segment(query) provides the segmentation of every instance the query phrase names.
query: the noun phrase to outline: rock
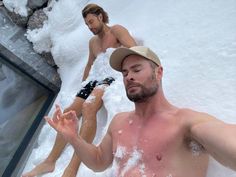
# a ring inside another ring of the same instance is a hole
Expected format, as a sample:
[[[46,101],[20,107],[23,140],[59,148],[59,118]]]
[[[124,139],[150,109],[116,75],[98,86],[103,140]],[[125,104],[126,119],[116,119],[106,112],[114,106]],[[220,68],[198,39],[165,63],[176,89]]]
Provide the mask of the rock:
[[[36,9],[41,7],[49,1],[47,0],[28,0],[27,6],[31,9]]]
[[[6,10],[8,15],[14,23],[20,26],[25,27],[27,26],[27,24],[29,17],[30,13],[31,15],[33,11],[30,9],[28,9],[28,13],[29,15],[27,16],[22,16],[18,14],[17,14],[14,12],[9,11],[8,9],[4,7]]]
[[[59,67],[55,64],[52,54],[49,52],[42,52],[44,53],[40,54],[46,61],[48,64],[56,69]]]
[[[27,28],[31,30],[38,28],[42,28],[44,21],[48,19],[48,18],[43,9],[38,9],[40,10],[37,10],[30,16],[27,24]]]

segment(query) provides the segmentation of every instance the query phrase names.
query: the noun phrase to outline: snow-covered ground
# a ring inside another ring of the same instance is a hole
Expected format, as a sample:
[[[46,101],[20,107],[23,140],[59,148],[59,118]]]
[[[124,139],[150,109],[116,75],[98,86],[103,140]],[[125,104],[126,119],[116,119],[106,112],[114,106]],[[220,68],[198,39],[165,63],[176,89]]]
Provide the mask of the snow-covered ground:
[[[70,104],[80,87],[83,69],[87,61],[88,53],[88,41],[92,35],[85,25],[81,15],[81,10],[86,4],[91,2],[99,4],[108,12],[110,19],[110,25],[116,24],[120,24],[124,26],[128,29],[138,42],[150,47],[158,54],[162,62],[164,69],[163,85],[166,97],[174,104],[180,107],[189,107],[196,110],[207,112],[227,122],[236,123],[236,5],[236,0],[224,0],[154,0],[138,0],[128,1],[124,0],[114,1],[105,1],[99,0],[93,1],[61,0],[51,5],[53,6],[52,12],[48,13],[49,19],[41,30],[28,32],[28,37],[34,44],[35,49],[39,51],[51,51],[56,63],[59,67],[59,71],[62,81],[62,85],[61,90],[55,102],[60,104],[64,108]],[[98,114],[98,130],[95,143],[98,143],[102,137],[112,117],[116,112],[129,110],[133,108],[133,104],[126,99],[122,84],[113,85],[107,89],[104,98],[105,107],[108,111],[103,107]],[[55,138],[55,131],[46,124],[40,134],[37,145],[33,151],[26,165],[24,171],[28,171],[45,158],[51,149]],[[222,166],[215,161],[211,160],[208,172],[208,177],[236,177],[236,173]],[[69,145],[58,161],[54,172],[46,175],[44,177],[60,176],[70,160],[73,150]],[[109,176],[109,170],[102,173],[94,173],[82,165],[77,176],[80,177],[105,176]],[[4,0],[6,3],[11,0]],[[53,107],[50,114],[54,111]],[[14,0],[17,2],[22,0]]]

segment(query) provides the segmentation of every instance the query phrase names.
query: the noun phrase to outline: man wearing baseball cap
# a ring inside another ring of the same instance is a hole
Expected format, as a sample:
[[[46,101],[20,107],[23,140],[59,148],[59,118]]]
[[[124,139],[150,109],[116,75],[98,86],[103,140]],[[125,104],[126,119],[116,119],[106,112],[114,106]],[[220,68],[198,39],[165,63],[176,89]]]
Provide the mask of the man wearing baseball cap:
[[[236,171],[236,125],[225,123],[208,114],[188,109],[179,108],[171,104],[164,95],[161,82],[163,74],[163,69],[160,61],[158,57],[153,51],[146,47],[142,46],[137,46],[129,48],[119,48],[114,51],[110,58],[110,63],[111,67],[122,73],[127,96],[135,105],[134,111],[119,113],[114,117],[101,143],[97,146],[87,143],[77,134],[78,128],[74,122],[77,120],[75,112],[71,111],[62,115],[59,115],[55,120],[47,119],[48,123],[64,136],[67,141],[72,144],[76,152],[81,158],[84,164],[96,171],[102,171],[110,166],[114,162],[116,168],[113,176],[136,177],[144,176],[177,177],[191,176],[192,177],[205,177],[207,172],[209,156],[210,155],[222,164]]]
[[[121,71],[121,68],[122,62],[127,56],[132,55],[138,55],[150,60],[156,64],[160,66],[161,64],[161,63],[157,55],[152,51],[148,48],[143,46],[133,46],[135,47],[127,48],[119,48],[113,52],[110,58],[110,64],[112,68],[118,71]]]

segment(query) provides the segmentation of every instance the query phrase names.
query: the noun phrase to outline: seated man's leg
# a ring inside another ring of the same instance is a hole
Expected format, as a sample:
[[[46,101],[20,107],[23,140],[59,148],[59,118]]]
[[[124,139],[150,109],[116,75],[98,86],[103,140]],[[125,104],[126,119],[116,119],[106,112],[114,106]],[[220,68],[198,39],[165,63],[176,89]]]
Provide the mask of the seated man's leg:
[[[112,77],[104,79],[102,82],[98,82],[96,87],[95,87],[93,91],[88,98],[87,98],[82,107],[82,125],[80,129],[80,136],[82,136],[87,142],[92,143],[96,133],[97,123],[96,115],[98,111],[101,107],[103,103],[102,98],[103,95],[106,87],[110,85],[114,80]]]
[[[104,85],[98,85],[87,98],[83,104],[82,109],[82,124],[80,130],[80,136],[87,141],[87,142],[92,143],[96,133],[97,123],[96,119],[96,115],[98,111],[101,107],[103,103],[102,101],[102,97],[105,89],[108,84],[109,86],[111,82],[106,82],[108,81],[104,79],[105,82],[101,82],[99,83]],[[63,175],[63,177],[75,177],[77,173],[77,169],[79,168],[81,162],[79,158],[76,154],[75,151],[73,155],[73,156]]]
[[[42,174],[48,173],[54,171],[55,167],[56,160],[59,158],[64,148],[67,143],[64,139],[60,134],[57,134],[55,142],[51,151],[48,156],[43,162],[39,164],[33,169],[31,171],[24,174],[23,173],[23,177],[33,177]],[[80,97],[76,97],[73,102],[69,107],[64,110],[64,112],[67,112],[71,110],[75,110],[78,118],[79,117],[81,116],[82,103],[83,104],[85,99],[84,99]]]
[[[92,143],[93,140],[95,136],[97,126],[97,122],[96,115],[98,111],[101,107],[103,103],[102,98],[104,91],[104,90],[106,86],[97,86],[85,102],[84,102],[82,110],[82,125],[80,129],[80,136],[82,136],[87,142]]]

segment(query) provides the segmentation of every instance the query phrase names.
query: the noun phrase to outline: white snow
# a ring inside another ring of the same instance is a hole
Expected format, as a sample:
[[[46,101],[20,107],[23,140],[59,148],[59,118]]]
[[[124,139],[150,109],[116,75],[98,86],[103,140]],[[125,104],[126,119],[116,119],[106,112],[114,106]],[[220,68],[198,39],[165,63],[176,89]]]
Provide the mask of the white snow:
[[[139,165],[140,162],[142,158],[142,153],[141,151],[136,148],[138,147],[133,147],[133,150],[130,155],[129,160],[128,158],[126,165],[125,163],[124,167],[121,172],[121,177],[124,177],[125,173],[134,167],[138,165]]]
[[[28,15],[27,6],[26,8],[27,2],[27,0],[3,0],[3,3],[6,8],[10,11],[15,12],[15,13],[25,17]]]
[[[56,63],[59,67],[59,71],[62,81],[62,85],[61,90],[55,102],[59,104],[64,108],[72,102],[76,92],[80,89],[82,75],[88,56],[88,42],[92,35],[84,23],[81,13],[82,8],[88,3],[96,3],[100,5],[108,12],[110,19],[110,25],[116,24],[120,24],[126,27],[136,39],[138,42],[150,47],[158,54],[162,62],[164,69],[163,87],[166,97],[174,104],[180,107],[188,107],[211,114],[227,122],[236,123],[236,19],[236,0],[224,0],[181,0],[177,1],[173,0],[148,0],[144,1],[140,0],[136,0],[128,2],[126,0],[110,1],[95,0],[93,1],[61,0],[58,2],[54,2],[52,11],[47,13],[49,18],[42,28],[36,31],[28,31],[27,35],[34,43],[35,47],[39,52],[46,51],[51,51]],[[105,133],[111,118],[119,111],[129,110],[133,108],[133,104],[127,100],[123,87],[122,82],[117,82],[106,89],[104,96],[104,106],[98,114],[98,128],[97,135],[94,142],[97,144]],[[51,149],[55,138],[55,131],[46,124],[42,130],[38,140],[38,144],[33,151],[25,167],[24,172],[28,171],[45,158]],[[218,164],[215,160],[211,159],[207,177],[235,177],[236,173]],[[55,172],[43,176],[47,177],[61,176],[71,157],[73,150],[69,145],[57,162]],[[94,173],[82,164],[77,177],[110,176],[110,169],[100,173]],[[20,8],[25,5],[23,0],[14,0],[15,4]],[[4,0],[4,4],[13,4],[13,0]],[[110,52],[109,49],[101,58],[105,59]],[[50,113],[54,112],[54,107]]]

